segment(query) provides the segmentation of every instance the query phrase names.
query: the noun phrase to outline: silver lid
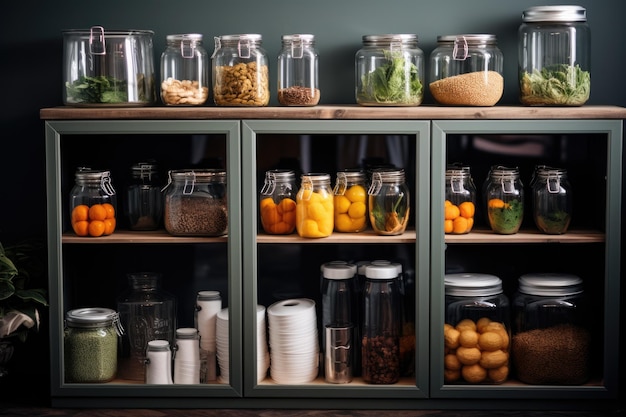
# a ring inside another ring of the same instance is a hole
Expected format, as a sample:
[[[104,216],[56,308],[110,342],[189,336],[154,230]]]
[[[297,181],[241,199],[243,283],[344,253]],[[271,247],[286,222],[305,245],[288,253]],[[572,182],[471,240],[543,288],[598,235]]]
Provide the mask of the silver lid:
[[[522,17],[523,22],[586,22],[586,9],[580,6],[572,5],[553,5],[549,6],[538,6],[527,9],[523,12]]]
[[[300,41],[303,43],[314,43],[315,39],[315,36],[311,34],[291,34],[289,35],[282,35],[281,38],[282,42],[288,43]]]
[[[232,34],[230,35],[224,35],[217,37],[222,41],[228,41],[226,42],[239,41],[246,40],[254,42],[261,42],[262,40],[262,35],[258,34]]]
[[[492,296],[502,293],[502,282],[500,278],[494,275],[479,273],[458,273],[454,274],[446,274],[444,278],[445,294],[452,296],[462,296],[466,297],[477,296]]]
[[[169,42],[175,42],[187,40],[192,41],[198,42],[202,42],[203,38],[203,35],[198,33],[190,33],[188,34],[171,34],[166,36],[166,40]]]
[[[442,35],[437,37],[437,43],[453,43],[459,41],[464,41],[472,45],[489,43],[490,44],[496,44],[496,35],[492,34],[459,34],[457,35]]]
[[[418,36],[415,34],[381,34],[379,35],[364,35],[362,38],[363,44],[366,46],[372,46],[376,45],[396,43],[409,44],[416,44],[418,41]]]
[[[522,275],[518,280],[519,284],[518,290],[522,293],[530,295],[543,296],[567,296],[579,294],[583,292],[583,282],[580,277],[572,274],[548,273],[535,273]]]

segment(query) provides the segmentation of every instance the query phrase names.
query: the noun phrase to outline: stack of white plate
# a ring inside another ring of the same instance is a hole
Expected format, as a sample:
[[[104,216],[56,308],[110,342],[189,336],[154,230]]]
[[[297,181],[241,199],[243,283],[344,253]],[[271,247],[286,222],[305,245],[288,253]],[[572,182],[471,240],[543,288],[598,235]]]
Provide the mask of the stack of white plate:
[[[267,342],[266,319],[266,308],[261,305],[257,305],[257,380],[259,383],[265,379],[270,365],[270,356]]]
[[[270,368],[270,374],[273,380],[281,384],[296,384],[310,382],[317,377],[319,368],[319,348],[315,302],[309,299],[289,299],[274,303],[267,310],[269,324]]]
[[[218,312],[216,322],[216,352],[217,360],[220,371],[219,381],[223,383],[229,383],[229,319],[228,308],[223,308]]]

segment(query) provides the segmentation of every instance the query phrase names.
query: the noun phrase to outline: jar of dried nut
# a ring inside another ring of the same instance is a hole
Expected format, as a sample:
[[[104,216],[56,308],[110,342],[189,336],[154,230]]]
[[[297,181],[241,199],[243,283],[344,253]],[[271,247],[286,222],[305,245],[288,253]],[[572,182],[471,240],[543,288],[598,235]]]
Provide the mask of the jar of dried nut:
[[[278,57],[278,100],[281,105],[290,106],[313,106],[319,103],[320,96],[318,73],[318,54],[315,48],[315,40],[314,35],[308,34],[282,35],[282,49]]]
[[[162,77],[161,88],[161,98],[164,104],[174,106],[180,105],[185,106],[201,105],[205,103],[209,94],[208,55],[203,46],[203,34],[176,34],[167,36],[167,46],[161,57],[161,73]]]

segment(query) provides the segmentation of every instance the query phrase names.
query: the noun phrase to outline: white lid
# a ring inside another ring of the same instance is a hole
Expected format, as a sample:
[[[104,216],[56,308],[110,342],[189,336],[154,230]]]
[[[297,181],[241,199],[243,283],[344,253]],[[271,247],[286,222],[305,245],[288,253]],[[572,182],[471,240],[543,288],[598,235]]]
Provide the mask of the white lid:
[[[202,301],[218,300],[221,299],[220,294],[220,292],[216,290],[202,290],[197,292],[197,300]]]
[[[398,271],[396,266],[390,263],[386,264],[371,264],[367,266],[365,270],[365,274],[366,278],[371,279],[395,279],[398,275]]]
[[[347,263],[342,264],[334,263],[328,263],[323,265],[322,270],[323,277],[326,279],[340,280],[353,278],[357,271],[356,265]]]
[[[198,330],[195,328],[180,328],[176,329],[176,338],[179,339],[193,339],[198,338]]]
[[[502,282],[500,278],[494,275],[479,273],[456,273],[454,274],[446,274],[444,278],[445,290],[445,295],[458,296],[487,296],[496,295],[502,293]]]
[[[578,276],[572,274],[550,273],[534,273],[522,275],[519,279],[519,292],[530,295],[545,296],[568,296],[583,293],[583,288],[582,279]]]

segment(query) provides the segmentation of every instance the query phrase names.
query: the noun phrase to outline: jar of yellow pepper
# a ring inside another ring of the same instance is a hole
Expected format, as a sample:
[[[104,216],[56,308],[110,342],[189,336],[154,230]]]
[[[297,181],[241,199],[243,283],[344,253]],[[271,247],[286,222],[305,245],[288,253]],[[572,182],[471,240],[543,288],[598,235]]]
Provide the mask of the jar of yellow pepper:
[[[301,186],[296,196],[296,227],[298,235],[305,238],[319,238],[331,236],[334,226],[334,207],[333,194],[330,182],[330,175],[323,173],[308,173],[301,176]]]
[[[334,196],[334,229],[338,232],[347,232],[351,233],[360,232],[367,228],[367,196],[366,177],[364,172],[359,170],[345,170],[337,173],[335,186],[333,190]]]

